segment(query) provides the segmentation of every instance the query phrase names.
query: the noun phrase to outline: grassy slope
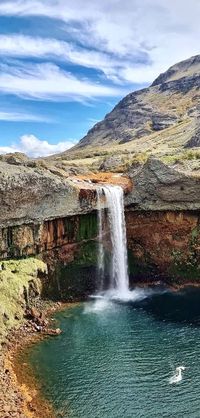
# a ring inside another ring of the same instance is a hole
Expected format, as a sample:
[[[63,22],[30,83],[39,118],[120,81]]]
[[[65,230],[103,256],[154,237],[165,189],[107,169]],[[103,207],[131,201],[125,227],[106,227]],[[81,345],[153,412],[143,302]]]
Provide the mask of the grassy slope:
[[[182,122],[161,131],[155,132],[148,136],[133,140],[124,144],[118,144],[109,146],[93,147],[85,147],[81,149],[71,150],[68,152],[52,157],[52,163],[67,170],[70,166],[78,167],[82,166],[85,170],[98,171],[102,162],[112,156],[120,156],[122,161],[121,161],[120,165],[116,166],[116,171],[126,171],[131,164],[137,163],[144,163],[151,154],[169,164],[179,164],[183,169],[190,170],[200,171],[200,152],[196,148],[189,150],[184,148],[185,143],[189,140],[193,133],[194,129],[194,125],[189,118],[185,118]]]

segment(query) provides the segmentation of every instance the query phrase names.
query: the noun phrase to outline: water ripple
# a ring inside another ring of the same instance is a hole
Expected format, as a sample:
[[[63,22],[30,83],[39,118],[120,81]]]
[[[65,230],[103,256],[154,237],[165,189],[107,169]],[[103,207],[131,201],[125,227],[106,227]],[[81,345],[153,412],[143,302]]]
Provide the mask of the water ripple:
[[[200,329],[197,325],[200,321],[200,305],[197,310],[198,298],[189,292],[187,295],[159,294],[152,293],[131,303],[120,303],[103,299],[93,300],[72,309],[69,316],[64,313],[58,313],[57,318],[64,333],[56,339],[51,339],[33,347],[29,356],[43,385],[45,394],[53,401],[56,409],[62,411],[63,417],[74,418],[180,418],[186,417],[193,418],[199,418],[200,402],[199,396],[200,386],[200,372],[198,359],[200,354]],[[170,378],[174,375],[176,368],[183,365],[187,368],[182,373],[182,380],[170,385]],[[190,311],[186,310],[183,306],[190,307]]]

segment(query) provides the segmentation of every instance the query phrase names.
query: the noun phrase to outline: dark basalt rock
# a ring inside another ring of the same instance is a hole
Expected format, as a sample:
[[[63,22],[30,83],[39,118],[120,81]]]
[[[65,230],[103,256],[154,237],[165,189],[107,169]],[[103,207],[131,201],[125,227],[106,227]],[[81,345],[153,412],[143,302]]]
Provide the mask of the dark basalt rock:
[[[185,146],[185,148],[187,148],[200,147],[200,131],[198,134],[192,137],[190,141],[189,140]]]
[[[176,116],[172,116],[165,114],[167,115],[159,114],[154,114],[152,118],[152,127],[154,131],[159,131],[168,128],[176,123],[177,119],[177,117]]]
[[[171,92],[175,92],[188,93],[192,88],[199,89],[200,87],[200,76],[199,74],[188,77],[184,77],[180,79],[167,82],[160,85],[159,88],[160,92],[171,91]]]
[[[152,86],[156,86],[162,84],[163,84],[170,79],[176,76],[178,73],[185,72],[189,69],[197,67],[200,65],[200,55],[196,55],[188,59],[176,64],[171,67],[165,72],[160,74],[155,80],[152,84]]]

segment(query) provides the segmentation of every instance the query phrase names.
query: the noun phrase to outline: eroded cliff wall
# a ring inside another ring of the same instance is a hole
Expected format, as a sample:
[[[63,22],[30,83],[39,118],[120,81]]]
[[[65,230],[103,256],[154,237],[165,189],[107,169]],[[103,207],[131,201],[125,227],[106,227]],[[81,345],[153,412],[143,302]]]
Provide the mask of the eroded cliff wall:
[[[200,178],[197,174],[185,173],[174,169],[155,159],[149,159],[143,167],[130,167],[128,180],[115,174],[113,181],[110,177],[98,179],[97,175],[65,178],[63,173],[54,173],[46,169],[11,165],[4,162],[0,163],[0,189],[1,193],[0,232],[0,259],[37,255],[44,259],[52,270],[59,266],[65,276],[68,290],[82,288],[82,283],[88,284],[91,292],[95,279],[97,259],[97,218],[96,183],[108,181],[121,184],[125,191],[126,220],[129,255],[129,266],[132,280],[143,279],[147,280],[151,277],[169,277],[173,279],[190,280],[200,280],[199,265],[199,247]]]
[[[31,256],[36,256],[47,262],[49,275],[44,287],[46,295],[56,298],[65,300],[70,298],[79,299],[91,293],[95,290],[95,281],[98,251],[97,238],[98,233],[97,216],[96,212],[85,214],[45,221],[37,224],[32,223],[21,225],[9,226],[0,230],[0,258],[3,260],[11,258],[15,258]]]
[[[139,212],[128,209],[126,213],[127,234],[129,254],[129,269],[132,280],[142,279],[147,281],[151,278],[160,279],[164,278],[172,282],[188,282],[200,280],[200,211],[159,211]]]
[[[129,207],[126,212],[127,237],[129,257],[129,266],[131,281],[145,280],[163,278],[167,279],[188,281],[200,279],[200,211],[136,211]],[[12,257],[24,257],[32,255],[38,255],[46,261],[51,271],[62,270],[69,288],[73,287],[73,294],[77,286],[82,290],[88,280],[89,289],[93,289],[91,275],[95,283],[96,268],[98,253],[98,228],[97,211],[89,214],[79,215],[47,221],[38,225],[32,224],[3,228],[1,232],[1,259]]]
[[[77,244],[83,241],[86,241],[96,237],[98,232],[97,229],[97,220],[96,213],[94,212],[88,214],[78,215],[50,220],[38,223],[31,223],[27,224],[10,226],[0,229],[0,258],[5,259],[11,257],[22,257],[41,254],[57,249],[59,254],[61,259],[63,254],[63,261],[70,261],[71,257],[71,249]]]

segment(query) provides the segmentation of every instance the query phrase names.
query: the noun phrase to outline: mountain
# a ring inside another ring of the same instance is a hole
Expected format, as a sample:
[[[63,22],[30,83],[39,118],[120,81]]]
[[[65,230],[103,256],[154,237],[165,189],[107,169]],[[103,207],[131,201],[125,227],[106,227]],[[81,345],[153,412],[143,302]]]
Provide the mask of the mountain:
[[[198,132],[200,126],[198,120],[200,112],[199,102],[200,94],[200,55],[198,55],[174,65],[156,79],[149,88],[144,89],[130,93],[116,105],[114,109],[107,115],[104,120],[96,124],[78,144],[73,150],[77,150],[89,146],[95,147],[113,144],[124,144],[143,137],[147,137],[155,133],[171,128],[178,128],[179,124],[188,125],[183,128],[191,132],[183,145],[187,147],[192,146],[200,146],[200,141],[191,138],[196,136],[195,132]]]

